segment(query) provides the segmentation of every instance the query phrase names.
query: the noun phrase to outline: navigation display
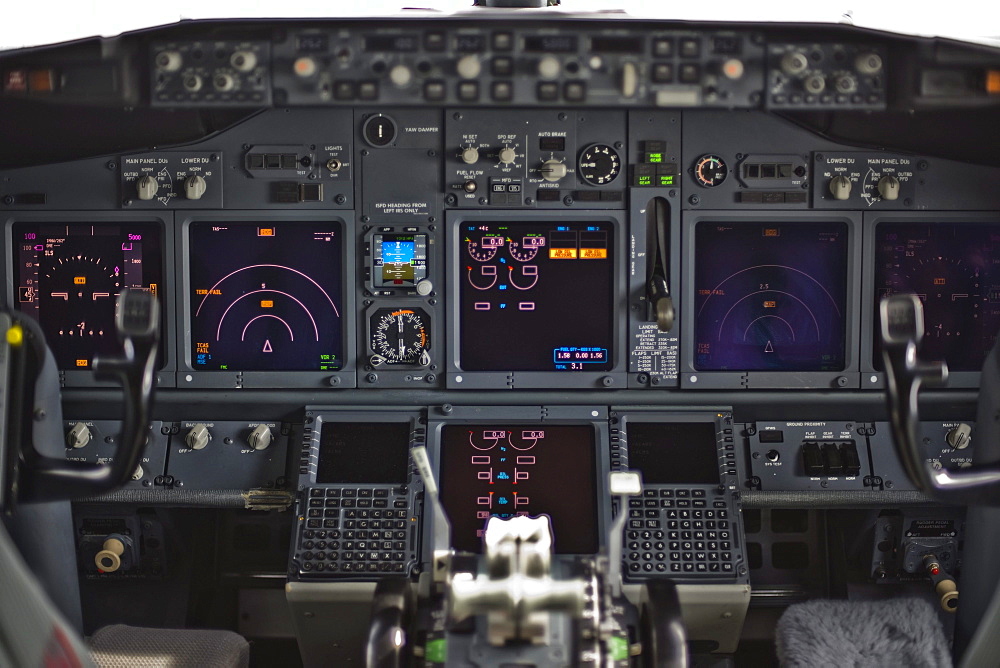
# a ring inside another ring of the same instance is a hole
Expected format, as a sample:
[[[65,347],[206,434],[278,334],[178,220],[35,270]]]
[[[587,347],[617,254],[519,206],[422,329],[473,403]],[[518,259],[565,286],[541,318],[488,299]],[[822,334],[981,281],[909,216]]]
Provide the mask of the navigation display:
[[[560,223],[549,222],[507,223],[464,222],[459,229],[459,264],[456,276],[460,284],[460,365],[464,370],[505,371],[601,371],[613,368],[613,315],[614,227],[610,222]]]
[[[695,229],[695,367],[700,370],[836,371],[845,369],[847,300],[848,232],[846,222],[795,222],[771,223],[733,223],[699,222]]]
[[[312,370],[339,370],[343,364],[343,323],[340,303],[342,299],[343,232],[341,223],[330,221],[264,223],[222,222],[195,222],[190,225],[189,313],[191,325],[190,356],[194,370],[266,370],[277,371]]]
[[[410,439],[410,423],[354,422],[326,422],[322,425],[316,477],[316,483],[371,484],[405,484],[407,480]]]
[[[60,370],[90,370],[94,356],[119,354],[121,347],[115,328],[116,298],[123,288],[147,290],[157,295],[163,286],[162,233],[159,223],[104,222],[59,224],[17,222],[12,227],[12,258],[16,308],[39,322]],[[161,343],[158,355],[158,368],[163,366],[163,347]]]
[[[995,343],[1000,322],[1000,224],[879,223],[875,235],[875,277],[876,291],[872,364],[876,369],[883,370],[879,307],[882,298],[897,293],[916,294],[921,300],[924,312],[924,335],[921,345],[921,357],[945,362],[951,371],[979,371],[986,356]]]
[[[720,484],[719,463],[715,424],[706,422],[629,422],[627,426],[627,439],[630,469],[641,470],[644,484]]]
[[[443,427],[440,460],[441,500],[452,527],[453,546],[459,550],[478,553],[482,551],[482,538],[488,518],[546,514],[551,518],[555,552],[562,554],[589,554],[598,552],[598,520],[595,475],[595,433],[593,427],[580,425],[500,424],[448,425]]]

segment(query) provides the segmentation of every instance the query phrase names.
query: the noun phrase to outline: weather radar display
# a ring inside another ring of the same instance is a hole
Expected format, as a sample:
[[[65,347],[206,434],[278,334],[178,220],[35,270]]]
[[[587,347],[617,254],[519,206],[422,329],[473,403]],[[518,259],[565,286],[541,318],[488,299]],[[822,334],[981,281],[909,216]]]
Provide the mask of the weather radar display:
[[[700,370],[771,371],[837,371],[845,369],[847,294],[848,228],[843,222],[805,223],[720,223],[707,221],[696,224],[695,313],[695,367]]]
[[[342,290],[342,225],[331,221],[285,222],[272,224],[235,222],[194,222],[190,227],[190,277],[189,314],[191,325],[190,354],[194,370],[269,371],[340,370],[343,358]]]

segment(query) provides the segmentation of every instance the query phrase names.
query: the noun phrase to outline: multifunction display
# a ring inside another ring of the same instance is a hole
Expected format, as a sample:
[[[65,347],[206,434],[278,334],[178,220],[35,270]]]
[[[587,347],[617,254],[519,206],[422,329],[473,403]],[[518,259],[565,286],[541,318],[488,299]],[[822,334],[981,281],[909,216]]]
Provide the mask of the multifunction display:
[[[374,235],[372,240],[373,272],[372,282],[379,287],[395,287],[412,286],[427,277],[427,236],[422,234],[404,234],[384,233]]]
[[[714,423],[680,422],[629,422],[627,426],[627,439],[630,468],[641,471],[644,484],[719,484],[720,478],[716,427]]]
[[[367,484],[405,484],[407,480],[410,442],[410,426],[408,422],[393,423],[387,422],[324,422],[322,426],[316,478],[316,483]]]
[[[879,300],[896,293],[916,294],[921,300],[924,312],[924,336],[921,346],[921,356],[927,359],[944,360],[951,371],[979,371],[986,356],[995,343],[1000,321],[1000,223],[985,224],[959,223],[883,223],[875,228],[875,271],[876,293],[874,327],[873,366],[883,370],[880,329]]]
[[[848,262],[848,228],[844,222],[721,223],[704,221],[695,226],[695,367],[700,370],[835,371],[845,369]]]
[[[466,371],[601,371],[613,368],[613,316],[614,226],[607,222],[567,223],[542,222],[512,223],[462,222],[459,231],[459,251],[456,278],[460,283],[460,366]]]
[[[189,232],[189,314],[191,326],[190,355],[194,370],[337,370],[343,366],[343,320],[341,311],[343,258],[342,224],[332,221],[259,223],[217,222],[192,222]]]
[[[494,424],[447,425],[442,428],[440,463],[441,499],[452,526],[452,545],[460,551],[481,552],[486,522],[490,517],[537,516],[545,513],[551,518],[555,552],[565,554],[590,554],[598,551],[598,522],[596,488],[595,432],[592,426],[507,423]]]
[[[60,370],[89,370],[94,356],[116,354],[120,349],[115,327],[116,297],[123,288],[147,290],[157,295],[163,286],[162,233],[159,223],[19,223],[12,226],[15,299],[17,309],[39,321]]]

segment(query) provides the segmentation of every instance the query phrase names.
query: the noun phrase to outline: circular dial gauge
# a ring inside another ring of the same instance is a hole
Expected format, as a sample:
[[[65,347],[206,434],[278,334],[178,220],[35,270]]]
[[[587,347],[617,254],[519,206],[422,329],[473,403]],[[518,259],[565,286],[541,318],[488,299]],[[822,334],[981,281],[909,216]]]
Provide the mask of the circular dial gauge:
[[[724,182],[728,174],[728,169],[726,163],[720,158],[714,155],[704,155],[697,160],[695,164],[695,177],[698,184],[704,187],[714,187],[719,185]]]
[[[580,156],[578,164],[578,174],[586,183],[596,186],[606,185],[614,181],[621,171],[620,157],[613,147],[603,144],[595,144],[584,149]]]
[[[539,249],[544,243],[544,237],[524,237],[519,240],[509,239],[507,245],[509,254],[515,259],[521,262],[527,262],[533,260],[537,254]]]
[[[374,354],[371,360],[373,367],[384,363],[397,364],[418,364],[425,365],[429,363],[427,348],[429,344],[429,330],[426,324],[426,315],[419,310],[383,308],[376,311],[371,317],[371,338],[370,345]]]
[[[53,329],[61,337],[84,338],[102,337],[114,332],[114,305],[116,297],[121,288],[121,268],[108,266],[102,259],[81,254],[57,260],[42,277],[47,295],[56,303],[65,305],[53,310],[59,325]]]
[[[481,262],[486,262],[492,260],[499,248],[504,245],[503,237],[495,236],[485,236],[480,241],[476,241],[466,238],[468,254],[474,259]]]

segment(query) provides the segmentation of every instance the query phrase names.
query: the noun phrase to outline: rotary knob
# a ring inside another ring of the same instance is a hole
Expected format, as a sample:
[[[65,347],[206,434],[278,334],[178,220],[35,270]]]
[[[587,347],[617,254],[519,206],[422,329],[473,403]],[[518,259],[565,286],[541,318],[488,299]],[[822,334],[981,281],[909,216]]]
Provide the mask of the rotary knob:
[[[255,427],[251,432],[247,439],[248,444],[255,450],[262,450],[267,448],[271,443],[273,436],[270,428],[266,425],[262,424]]]
[[[233,53],[230,58],[231,65],[237,70],[241,72],[250,72],[257,66],[257,57],[254,52],[246,50],[241,50]]]
[[[543,163],[539,170],[543,179],[549,182],[556,182],[563,178],[567,175],[567,168],[565,163],[551,158]]]
[[[509,147],[504,147],[499,151],[498,156],[499,161],[504,164],[507,165],[513,164],[517,158],[515,150]]]
[[[899,196],[900,186],[899,180],[894,175],[884,175],[879,181],[877,186],[879,194],[884,200],[891,201],[897,200]]]
[[[174,72],[180,70],[183,63],[183,59],[181,55],[178,51],[168,50],[160,52],[156,55],[155,60],[156,67],[167,72]]]
[[[185,436],[185,443],[189,449],[198,450],[205,448],[211,439],[211,435],[207,427],[204,423],[198,423],[191,428]]]
[[[155,177],[149,175],[145,175],[136,180],[136,187],[138,199],[146,201],[151,200],[155,197],[159,187],[159,185]]]
[[[467,55],[459,60],[456,67],[458,75],[464,79],[473,79],[479,76],[482,66],[478,57],[474,55]]]
[[[955,449],[965,449],[970,444],[971,428],[967,423],[962,423],[950,430],[946,436],[946,440],[949,446]]]
[[[68,447],[73,448],[83,448],[90,442],[92,435],[88,427],[83,422],[78,422],[68,432],[66,440]]]
[[[808,60],[804,53],[796,51],[790,51],[783,56],[780,63],[781,68],[787,75],[796,75],[800,74],[806,70],[808,66]]]
[[[833,178],[829,185],[829,189],[835,200],[849,200],[852,184],[849,178],[843,175],[838,175]]]
[[[186,199],[197,200],[203,196],[207,189],[207,183],[203,177],[197,174],[188,177],[184,182],[184,191]]]
[[[408,86],[412,79],[412,71],[406,65],[398,64],[391,69],[389,76],[392,83],[399,88],[404,88]]]
[[[479,152],[477,148],[473,147],[470,147],[463,149],[461,156],[462,161],[466,164],[470,165],[474,164],[478,161],[479,157]]]

